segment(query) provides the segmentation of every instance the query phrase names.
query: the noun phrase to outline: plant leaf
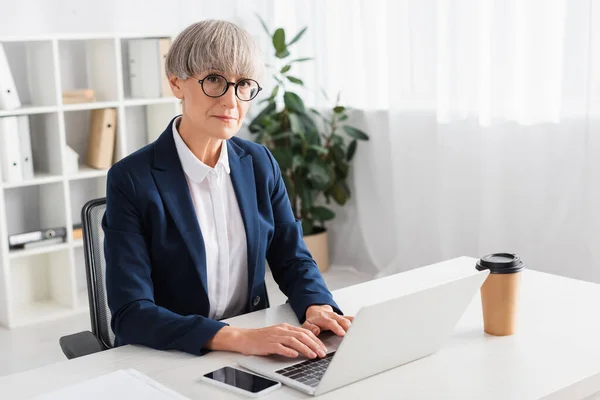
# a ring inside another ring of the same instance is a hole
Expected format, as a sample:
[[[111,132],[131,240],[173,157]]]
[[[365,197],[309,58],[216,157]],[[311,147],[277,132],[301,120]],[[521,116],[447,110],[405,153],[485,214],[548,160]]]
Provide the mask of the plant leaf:
[[[333,111],[338,114],[343,112],[345,111],[345,107],[341,106],[338,106],[334,107]]]
[[[321,88],[321,92],[327,101],[330,101],[328,96],[326,92],[323,88]]]
[[[287,72],[291,69],[291,65],[289,64],[285,66],[280,70],[281,71],[279,72],[283,74]]]
[[[337,165],[341,164],[345,159],[345,153],[341,145],[335,144],[337,145],[332,146],[331,149],[334,159]]]
[[[293,113],[289,113],[288,116],[290,123],[290,127],[293,133],[303,133],[304,131],[302,123],[300,119],[297,115]]]
[[[350,136],[358,140],[369,140],[369,136],[367,134],[360,130],[356,128],[349,126],[343,126],[343,128],[349,136]]]
[[[303,35],[306,32],[307,28],[308,27],[304,27],[287,45],[288,46],[290,46],[299,40]]]
[[[336,171],[341,178],[343,179],[347,179],[349,171],[349,166],[346,162],[342,161],[338,163],[336,167]]]
[[[316,151],[317,153],[322,155],[326,155],[329,153],[328,149],[318,145],[310,145],[309,148]]]
[[[336,202],[340,205],[344,205],[348,199],[349,195],[345,189],[343,185],[338,182],[331,189],[331,195]]]
[[[315,189],[324,190],[329,186],[330,182],[330,177],[329,172],[326,166],[319,162],[313,162],[308,165],[309,171],[309,177],[311,181],[315,187]]]
[[[314,145],[319,146],[321,145],[321,138],[316,129],[311,129],[307,130],[305,135],[307,143],[310,145]]]
[[[285,37],[285,32],[283,28],[278,28],[274,33],[272,37],[272,41],[275,49],[277,53],[282,53],[286,50]]]
[[[273,75],[273,78],[281,85],[283,85],[283,81],[280,79],[275,75]]]
[[[271,33],[270,33],[268,28],[265,22],[258,14],[259,13],[255,13],[255,14],[258,18],[260,21],[262,26],[269,37],[271,36]]]
[[[285,174],[282,174],[282,175],[288,196],[290,196],[293,194],[294,186],[292,182],[289,177]]]
[[[314,225],[313,221],[308,219],[302,219],[301,223],[302,221],[303,236],[307,236],[311,234],[312,234]]]
[[[303,81],[293,76],[287,76],[287,79],[291,82],[296,84],[303,85]]]
[[[335,213],[331,210],[328,208],[320,206],[316,207],[313,207],[311,210],[312,217],[320,221],[326,221],[331,220],[335,218]]]
[[[289,51],[286,49],[282,52],[278,52],[275,54],[277,58],[283,59],[284,58],[290,55]]]
[[[310,111],[318,116],[324,120],[324,121],[329,122],[330,122],[327,118],[318,111],[315,109],[310,109]]]
[[[275,111],[277,105],[273,102],[269,102],[269,104],[262,110],[259,113],[250,123],[249,126],[249,130],[254,133],[258,131],[259,131],[262,126],[263,118],[267,117],[270,114]]]
[[[353,140],[350,144],[348,148],[346,159],[349,163],[352,160],[355,154],[357,147],[357,140]]]
[[[304,160],[303,156],[299,154],[295,154],[293,157],[292,166],[293,169],[297,169],[296,168],[301,166],[304,165]]]
[[[300,58],[290,61],[290,65],[292,63],[298,62],[302,62],[309,61],[315,59],[312,57],[308,57],[304,58]]]
[[[275,148],[270,149],[279,166],[281,170],[286,170],[291,168],[293,159],[292,154],[289,149],[283,148]]]
[[[289,137],[293,135],[293,132],[289,132],[282,132],[271,136],[272,141],[273,140],[277,140]]]
[[[318,132],[317,125],[316,127],[314,120],[307,114],[305,113],[300,115],[300,118],[304,126],[305,130],[305,131],[310,132],[314,130],[318,137],[318,135],[317,130]],[[321,141],[319,141],[313,144],[317,144]]]
[[[301,98],[296,94],[292,92],[286,92],[284,95],[284,101],[286,108],[293,112],[300,114],[305,114],[305,106]]]
[[[316,191],[313,190],[307,186],[303,186],[302,190],[300,194],[302,204],[301,207],[301,211],[303,215],[308,214],[308,211],[313,208],[315,198],[316,196]]]
[[[277,95],[279,90],[279,86],[278,85],[273,88],[270,98],[275,98]]]

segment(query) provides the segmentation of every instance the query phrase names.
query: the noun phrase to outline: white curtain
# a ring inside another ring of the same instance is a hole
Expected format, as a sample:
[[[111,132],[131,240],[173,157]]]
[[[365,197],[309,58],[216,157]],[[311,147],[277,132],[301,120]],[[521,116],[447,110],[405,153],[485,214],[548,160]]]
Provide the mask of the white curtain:
[[[360,146],[353,168],[353,202],[338,211],[339,216],[331,226],[333,261],[379,275],[408,269],[460,255],[478,256],[495,251],[519,252],[530,268],[600,282],[600,119],[600,3],[590,0],[328,0],[261,2],[256,9],[272,27],[285,27],[289,37],[306,25],[308,34],[291,51],[298,56],[315,56],[316,61],[293,66],[294,74],[304,79],[308,87],[302,94],[313,105],[326,108],[332,104],[320,94],[321,86],[333,98],[340,89],[343,103],[356,108],[352,120],[371,135],[371,141]],[[241,7],[237,20],[259,37],[269,56],[272,52],[259,27]]]

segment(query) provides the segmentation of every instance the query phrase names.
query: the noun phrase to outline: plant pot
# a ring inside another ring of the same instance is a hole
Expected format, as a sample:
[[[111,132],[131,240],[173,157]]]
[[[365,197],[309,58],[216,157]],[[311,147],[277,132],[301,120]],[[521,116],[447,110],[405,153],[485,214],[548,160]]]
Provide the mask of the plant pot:
[[[320,271],[322,272],[326,271],[329,267],[329,255],[328,250],[327,231],[324,229],[316,228],[314,233],[310,235],[304,236],[304,240],[307,247],[309,251],[312,255]]]

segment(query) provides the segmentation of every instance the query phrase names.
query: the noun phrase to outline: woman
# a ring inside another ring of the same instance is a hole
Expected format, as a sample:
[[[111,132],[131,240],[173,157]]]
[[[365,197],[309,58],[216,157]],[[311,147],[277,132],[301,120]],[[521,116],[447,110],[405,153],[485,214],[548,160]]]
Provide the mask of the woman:
[[[104,220],[107,294],[116,344],[140,344],[159,349],[174,349],[200,355],[209,350],[225,350],[255,355],[277,354],[292,357],[302,354],[309,358],[324,357],[325,345],[315,336],[325,329],[344,336],[352,318],[342,316],[302,239],[301,225],[295,220],[278,165],[266,147],[236,137],[251,102],[261,89],[258,82],[263,66],[257,46],[246,32],[232,23],[221,21],[204,21],[189,26],[174,41],[166,59],[166,71],[174,95],[182,101],[183,114],[172,120],[157,141],[116,163],[109,171],[107,185],[107,205]],[[282,292],[286,295],[303,328],[283,324],[259,329],[243,329],[230,326],[218,320],[267,307],[265,280],[265,258]]]

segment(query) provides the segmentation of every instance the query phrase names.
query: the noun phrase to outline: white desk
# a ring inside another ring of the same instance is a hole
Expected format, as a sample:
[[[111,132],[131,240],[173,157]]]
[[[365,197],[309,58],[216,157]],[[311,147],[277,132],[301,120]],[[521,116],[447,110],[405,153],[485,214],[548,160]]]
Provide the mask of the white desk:
[[[492,337],[483,333],[480,298],[477,294],[444,348],[436,354],[323,395],[322,399],[511,399],[581,399],[600,391],[600,285],[525,270],[523,278],[519,333],[511,337]],[[200,358],[177,352],[162,352],[136,346],[123,347],[0,378],[0,399],[15,399],[43,393],[122,368],[134,368],[169,387],[192,399],[237,399],[241,397],[200,382],[201,375],[222,366],[235,364],[239,354],[214,352]],[[334,297],[346,314],[354,314],[361,306],[474,271],[475,259],[463,257],[457,259],[335,291]],[[284,305],[227,320],[232,326],[259,327],[284,322],[297,323],[288,305]],[[285,387],[264,398],[275,399],[296,399],[309,397]]]

